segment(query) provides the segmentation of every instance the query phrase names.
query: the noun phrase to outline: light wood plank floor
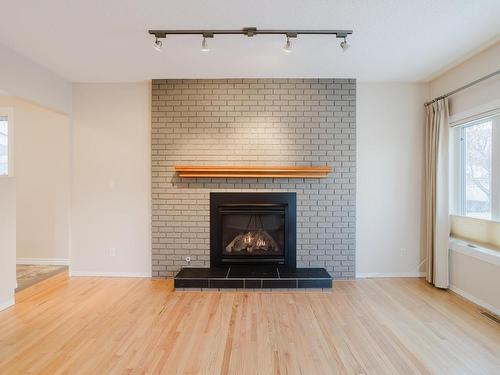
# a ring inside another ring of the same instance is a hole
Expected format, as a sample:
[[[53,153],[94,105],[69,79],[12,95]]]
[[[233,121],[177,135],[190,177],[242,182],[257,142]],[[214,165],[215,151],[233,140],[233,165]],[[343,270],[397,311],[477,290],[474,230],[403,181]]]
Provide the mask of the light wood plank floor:
[[[100,278],[56,278],[28,295],[12,308],[0,313],[0,374],[147,374],[152,373],[175,374],[362,374],[500,374],[500,327],[477,313],[477,308],[451,293],[432,288],[420,279],[368,279],[335,283],[333,292],[262,293],[224,292],[173,292],[171,280]]]

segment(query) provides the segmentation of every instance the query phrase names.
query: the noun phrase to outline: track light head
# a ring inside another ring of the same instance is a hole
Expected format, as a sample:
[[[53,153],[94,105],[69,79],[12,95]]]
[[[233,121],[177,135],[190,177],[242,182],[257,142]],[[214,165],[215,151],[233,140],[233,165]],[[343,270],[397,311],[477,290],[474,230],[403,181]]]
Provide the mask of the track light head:
[[[154,44],[154,48],[156,51],[161,52],[162,48],[162,41],[157,37],[156,36]]]
[[[201,50],[203,52],[209,52],[210,50],[208,44],[208,43],[205,36],[204,35],[202,42],[200,51]]]
[[[291,43],[289,36],[286,37],[286,42],[283,48],[283,52],[284,51],[288,53],[291,53],[292,52],[292,48]]]
[[[346,52],[349,48],[350,46],[348,42],[347,43],[345,36],[344,39],[340,44],[340,48],[341,47],[343,52]]]

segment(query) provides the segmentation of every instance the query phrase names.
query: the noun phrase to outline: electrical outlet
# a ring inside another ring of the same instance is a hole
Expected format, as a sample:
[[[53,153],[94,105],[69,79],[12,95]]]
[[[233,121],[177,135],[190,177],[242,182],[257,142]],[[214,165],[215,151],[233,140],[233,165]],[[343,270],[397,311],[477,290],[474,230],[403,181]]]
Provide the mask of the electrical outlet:
[[[401,248],[400,251],[400,255],[401,257],[405,257],[407,253],[407,252],[406,248]]]
[[[116,248],[113,247],[109,249],[109,254],[111,257],[115,257],[116,255]]]

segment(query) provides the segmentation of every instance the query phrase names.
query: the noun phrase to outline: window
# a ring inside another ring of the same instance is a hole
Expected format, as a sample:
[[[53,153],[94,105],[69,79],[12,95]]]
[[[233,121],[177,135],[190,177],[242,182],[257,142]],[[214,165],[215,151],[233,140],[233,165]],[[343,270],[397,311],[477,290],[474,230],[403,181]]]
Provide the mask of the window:
[[[4,176],[9,175],[9,124],[8,117],[0,114],[0,176]]]
[[[469,122],[455,128],[456,139],[454,160],[455,168],[455,175],[453,180],[457,182],[457,186],[455,190],[455,213],[459,215],[488,220],[500,220],[500,162],[499,158],[500,136],[500,115],[496,115]]]

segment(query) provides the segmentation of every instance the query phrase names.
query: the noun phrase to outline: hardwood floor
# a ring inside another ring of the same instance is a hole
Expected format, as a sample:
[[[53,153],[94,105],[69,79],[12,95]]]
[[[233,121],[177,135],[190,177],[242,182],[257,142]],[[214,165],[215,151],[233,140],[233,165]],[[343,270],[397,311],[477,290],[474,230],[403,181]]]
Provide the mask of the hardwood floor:
[[[477,314],[477,308],[451,293],[434,289],[419,279],[368,279],[335,283],[333,292],[249,292],[173,292],[171,280],[100,278],[56,278],[50,283],[44,281],[44,288],[20,300],[14,307],[0,313],[0,374],[137,374],[152,373],[175,374],[315,374],[500,374],[500,326]]]

